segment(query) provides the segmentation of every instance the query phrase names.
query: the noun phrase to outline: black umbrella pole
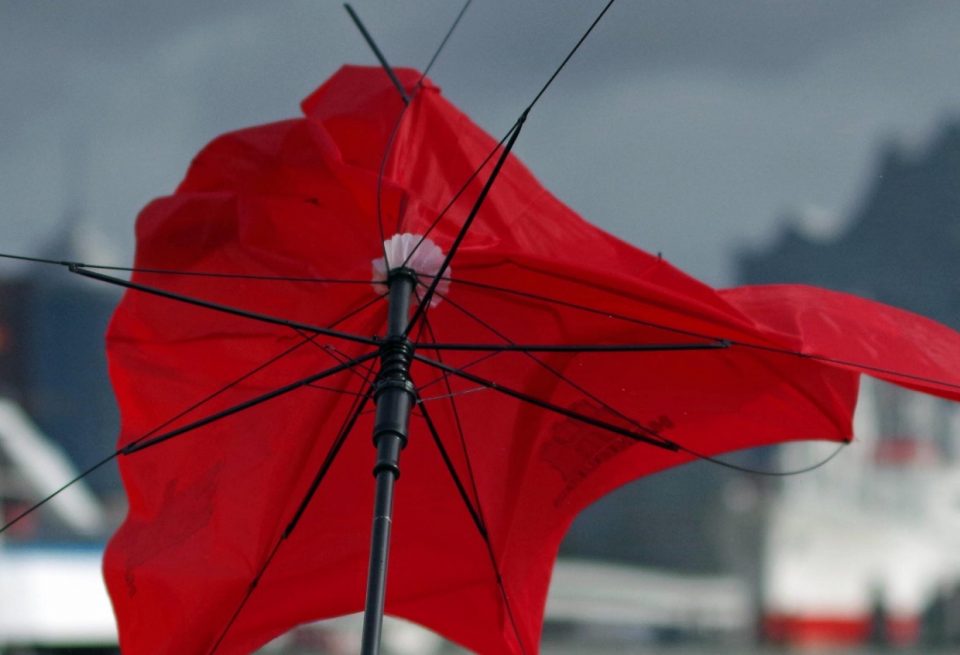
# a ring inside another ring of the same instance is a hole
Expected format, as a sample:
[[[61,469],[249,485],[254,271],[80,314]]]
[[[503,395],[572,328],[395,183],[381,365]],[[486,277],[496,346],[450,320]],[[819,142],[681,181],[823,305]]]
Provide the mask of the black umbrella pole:
[[[414,399],[414,388],[408,373],[413,351],[410,342],[404,335],[409,318],[410,302],[416,279],[412,271],[403,268],[391,271],[388,280],[389,287],[387,336],[381,347],[381,367],[375,391],[376,411],[373,439],[378,452],[374,471],[376,490],[361,651],[362,655],[377,655],[379,651],[386,593],[386,584],[392,517],[394,485],[399,476],[399,456],[406,444],[410,412]]]

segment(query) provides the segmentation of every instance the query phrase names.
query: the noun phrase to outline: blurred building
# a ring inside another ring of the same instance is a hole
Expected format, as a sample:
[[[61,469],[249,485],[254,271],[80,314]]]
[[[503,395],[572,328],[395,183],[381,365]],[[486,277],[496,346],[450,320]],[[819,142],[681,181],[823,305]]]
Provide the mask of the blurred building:
[[[40,430],[64,451],[74,465],[83,470],[114,451],[119,423],[118,413],[107,374],[104,336],[110,316],[120,294],[116,290],[70,274],[66,269],[45,265],[24,263],[0,278],[0,395],[19,404]],[[95,238],[75,220],[68,220],[57,237],[48,244],[41,256],[59,260],[98,262],[108,260]],[[90,476],[86,481],[102,500],[112,505],[122,501],[123,495],[115,465],[110,465]]]
[[[872,380],[864,380],[855,423],[857,439],[842,455],[818,472],[786,480],[768,510],[762,577],[763,609],[768,637],[788,643],[863,643],[910,644],[926,638],[934,642],[960,643],[960,440],[960,413],[955,404],[916,394]],[[741,283],[807,283],[848,292],[914,311],[960,330],[960,123],[947,126],[926,149],[912,153],[888,146],[866,198],[840,232],[831,238],[818,237],[802,216],[791,218],[776,242],[764,251],[743,254],[739,260]],[[809,443],[781,451],[782,468],[800,468],[823,456],[824,447]]]
[[[118,416],[107,376],[103,336],[118,293],[76,278],[66,268],[32,263],[21,263],[5,268],[0,280],[0,519],[6,523],[115,450]],[[24,653],[81,648],[87,653],[115,652],[116,628],[100,572],[101,547],[123,513],[124,497],[114,462],[74,485],[0,535],[0,651]],[[71,221],[42,255],[58,260],[105,261],[76,221]]]

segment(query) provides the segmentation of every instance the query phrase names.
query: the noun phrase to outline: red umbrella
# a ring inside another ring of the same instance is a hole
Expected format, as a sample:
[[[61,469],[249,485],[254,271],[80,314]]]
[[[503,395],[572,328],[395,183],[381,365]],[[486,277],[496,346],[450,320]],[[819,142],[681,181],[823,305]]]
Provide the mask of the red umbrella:
[[[398,70],[408,106],[380,69],[345,67],[302,103],[303,117],[223,135],[197,155],[177,192],[149,204],[138,219],[136,272],[107,335],[111,374],[122,412],[121,471],[130,501],[129,514],[107,549],[104,566],[125,653],[246,653],[297,624],[363,609],[374,487],[368,476],[374,457],[368,435],[379,435],[380,526],[389,526],[386,498],[405,441],[396,497],[385,609],[482,653],[536,653],[550,573],[561,538],[578,512],[602,495],[639,476],[728,451],[801,439],[848,441],[861,372],[925,392],[960,399],[960,335],[920,316],[846,295],[796,285],[715,290],[583,221],[540,186],[527,170],[489,137],[412,70]],[[409,428],[385,407],[410,412]]]

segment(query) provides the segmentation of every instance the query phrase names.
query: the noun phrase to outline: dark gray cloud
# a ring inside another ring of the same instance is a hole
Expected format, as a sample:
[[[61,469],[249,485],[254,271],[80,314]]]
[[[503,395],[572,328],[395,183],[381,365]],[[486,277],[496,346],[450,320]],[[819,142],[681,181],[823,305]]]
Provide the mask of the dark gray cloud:
[[[844,213],[867,182],[877,141],[892,138],[920,140],[960,106],[960,4],[938,2],[714,1],[659,2],[620,0],[535,111],[517,150],[551,189],[591,220],[642,247],[657,251],[712,283],[727,282],[728,254],[738,243],[762,241],[775,230],[776,218],[786,210],[808,208],[823,220]],[[296,114],[298,101],[344,62],[374,63],[339,4],[307,1],[266,3],[251,0],[75,3],[41,1],[0,3],[0,193],[4,199],[0,228],[3,249],[30,251],[50,235],[68,206],[81,205],[90,228],[106,234],[121,261],[131,253],[133,215],[149,199],[174,187],[194,152],[217,133]],[[594,17],[602,2],[547,1],[518,3],[476,1],[432,74],[449,97],[493,133],[502,133]],[[356,2],[356,7],[394,64],[423,66],[460,5],[438,0],[400,3]]]

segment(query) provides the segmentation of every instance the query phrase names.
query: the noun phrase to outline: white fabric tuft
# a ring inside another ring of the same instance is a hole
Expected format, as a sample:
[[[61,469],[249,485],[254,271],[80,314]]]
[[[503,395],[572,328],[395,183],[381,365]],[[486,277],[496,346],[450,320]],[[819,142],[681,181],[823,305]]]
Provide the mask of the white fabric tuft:
[[[418,272],[422,284],[429,285],[443,263],[445,255],[439,246],[430,239],[416,234],[404,233],[396,234],[384,242],[384,248],[389,265],[393,268],[399,267],[406,262],[406,267]],[[378,293],[386,293],[387,263],[382,256],[372,260],[373,286]],[[440,295],[448,292],[452,275],[452,267],[447,267],[430,303],[431,307],[436,307],[442,300]],[[422,296],[425,292],[424,286],[418,286],[416,294]]]

